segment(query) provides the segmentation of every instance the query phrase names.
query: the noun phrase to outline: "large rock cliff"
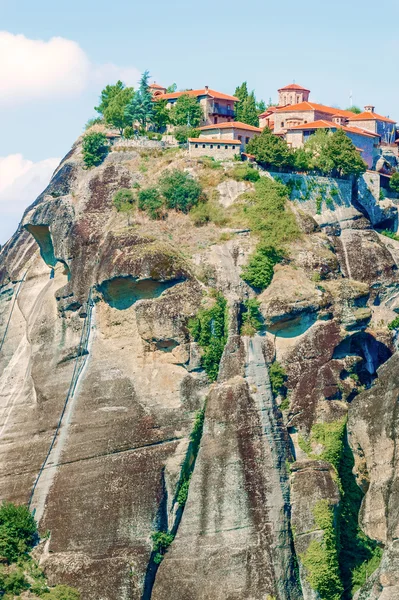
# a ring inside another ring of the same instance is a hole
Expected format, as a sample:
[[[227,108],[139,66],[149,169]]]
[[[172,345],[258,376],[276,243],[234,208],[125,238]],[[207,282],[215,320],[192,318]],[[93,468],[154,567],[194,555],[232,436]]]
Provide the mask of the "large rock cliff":
[[[393,600],[399,593],[397,411],[399,388],[395,340],[387,326],[398,310],[399,243],[376,232],[367,213],[353,203],[315,210],[297,200],[291,205],[302,233],[290,246],[285,262],[276,266],[272,283],[258,298],[265,327],[253,336],[239,335],[244,301],[256,294],[239,276],[257,241],[244,224],[196,226],[187,215],[170,211],[167,218],[155,222],[139,211],[127,216],[115,210],[112,199],[116,190],[152,180],[172,166],[191,172],[227,211],[252,184],[232,181],[228,165],[219,171],[178,151],[115,150],[98,168],[85,170],[79,140],[57,169],[48,188],[26,212],[18,230],[0,253],[0,498],[30,505],[46,538],[37,551],[49,580],[77,586],[84,600],[209,600],[335,600],[357,596],[362,600]],[[214,302],[214,288],[226,299],[226,342],[216,382],[210,381],[201,365],[201,350],[190,331],[189,319]],[[273,392],[268,370],[280,364],[286,374],[285,393]],[[157,558],[153,537],[155,532],[170,532],[169,547]],[[177,502],[184,476],[189,490],[186,502]],[[200,415],[204,415],[198,439],[194,436]],[[327,563],[329,574],[319,573]]]

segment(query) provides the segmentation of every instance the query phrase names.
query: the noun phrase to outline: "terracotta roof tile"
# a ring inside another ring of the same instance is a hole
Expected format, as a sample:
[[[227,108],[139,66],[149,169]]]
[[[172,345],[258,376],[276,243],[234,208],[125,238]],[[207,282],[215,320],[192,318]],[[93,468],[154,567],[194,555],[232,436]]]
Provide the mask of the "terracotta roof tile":
[[[293,83],[294,84],[291,84],[279,89],[278,91],[293,90],[299,90],[311,92],[308,89],[301,86],[297,84]]]
[[[350,116],[354,116],[352,112],[331,107],[307,101],[296,104],[283,107],[277,109],[276,113],[292,112],[317,111],[336,116],[343,116],[349,119]]]
[[[155,82],[151,84],[150,83],[149,87],[155,89],[162,89],[160,90],[167,89],[164,86],[160,85]]]
[[[210,89],[199,89],[195,90],[189,90],[181,92],[176,92],[167,94],[163,94],[157,97],[157,100],[169,100],[176,99],[184,95],[188,95],[197,97],[202,96],[208,96],[215,99],[222,99],[229,100],[232,102],[237,102],[240,100],[236,97],[232,96]]]
[[[263,132],[261,128],[246,124],[241,122],[235,121],[230,122],[223,122],[215,124],[208,125],[198,128],[202,131],[212,130],[219,129],[230,129],[228,128],[237,129],[251,131],[259,133]]]
[[[380,137],[379,135],[369,131],[360,128],[343,126],[336,123],[324,120],[317,120],[317,121],[305,124],[293,126],[288,129],[290,131],[301,130],[324,129],[341,129],[345,131],[353,133],[367,137]]]
[[[394,124],[397,122],[387,117],[382,116],[376,113],[368,112],[370,111],[365,111],[365,112],[358,114],[353,114],[352,112],[352,117],[348,120],[353,121],[375,120],[387,122]]]

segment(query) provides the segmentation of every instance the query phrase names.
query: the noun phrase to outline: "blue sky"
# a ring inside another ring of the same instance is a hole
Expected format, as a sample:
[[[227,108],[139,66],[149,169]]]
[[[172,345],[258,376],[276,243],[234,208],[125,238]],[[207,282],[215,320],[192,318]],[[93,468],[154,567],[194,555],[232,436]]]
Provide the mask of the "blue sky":
[[[129,84],[134,84],[140,72],[148,68],[155,80],[166,85],[176,82],[179,88],[209,86],[230,94],[244,79],[259,98],[276,100],[276,90],[294,80],[311,89],[311,100],[344,108],[349,104],[350,90],[356,105],[375,104],[377,112],[399,118],[399,84],[394,68],[399,36],[394,25],[399,19],[399,0],[386,0],[381,6],[370,0],[360,2],[311,0],[276,2],[257,0],[250,2],[203,0],[199,3],[186,0],[139,2],[132,0],[70,0],[64,3],[47,0],[0,0],[0,216],[0,244],[14,231],[22,212],[44,185],[56,161],[66,153],[89,117],[94,115],[93,107],[104,84],[122,77]],[[16,181],[21,175],[29,181],[24,187]]]

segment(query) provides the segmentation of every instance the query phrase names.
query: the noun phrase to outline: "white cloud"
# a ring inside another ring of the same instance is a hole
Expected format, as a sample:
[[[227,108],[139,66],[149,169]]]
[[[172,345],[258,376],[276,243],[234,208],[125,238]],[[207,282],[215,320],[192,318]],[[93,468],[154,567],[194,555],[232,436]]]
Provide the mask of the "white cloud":
[[[121,79],[130,85],[136,83],[139,77],[139,71],[132,67],[119,67],[111,63],[102,65],[94,65],[77,42],[60,37],[53,37],[48,41],[28,39],[22,34],[15,35],[6,31],[0,31],[0,105],[7,106],[26,103],[34,100],[79,95],[83,90],[91,85],[101,86],[114,80]]]
[[[15,231],[24,211],[46,187],[54,170],[60,162],[60,158],[50,158],[35,163],[26,159],[20,154],[14,154],[0,158],[0,243],[4,243]]]

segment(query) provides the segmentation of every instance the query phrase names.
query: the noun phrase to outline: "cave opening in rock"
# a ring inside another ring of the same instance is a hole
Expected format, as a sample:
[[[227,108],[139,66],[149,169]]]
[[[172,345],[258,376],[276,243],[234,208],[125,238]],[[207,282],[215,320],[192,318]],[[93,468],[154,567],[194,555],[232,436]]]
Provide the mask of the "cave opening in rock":
[[[54,253],[54,249],[51,234],[48,225],[36,225],[28,224],[26,228],[36,241],[39,247],[41,256],[48,266],[53,268],[56,266],[57,260]]]
[[[151,279],[138,280],[131,276],[122,276],[107,280],[98,286],[98,289],[102,295],[104,300],[113,308],[120,310],[124,310],[129,308],[135,303],[140,300],[157,298],[166,290],[180,282],[180,280],[162,281],[158,281]]]
[[[69,282],[71,278],[71,273],[68,265],[65,260],[56,257],[55,254],[51,233],[48,225],[36,225],[30,224],[26,226],[26,230],[33,236],[39,247],[40,253],[44,261],[52,270],[52,276],[54,276],[54,269],[57,263],[61,263],[65,269],[64,273],[67,277]]]
[[[334,352],[333,358],[338,359],[342,359],[348,356],[360,357],[353,367],[350,372],[345,370],[341,376],[343,379],[348,376],[356,377],[360,384],[368,388],[376,378],[378,368],[389,359],[392,353],[386,345],[376,339],[370,334],[366,332],[358,332],[344,339],[336,348]]]
[[[317,313],[312,311],[313,312],[303,312],[298,315],[282,319],[277,321],[270,326],[266,327],[266,331],[270,332],[277,337],[286,338],[292,338],[297,337],[303,334],[311,327],[312,327],[317,320]]]

